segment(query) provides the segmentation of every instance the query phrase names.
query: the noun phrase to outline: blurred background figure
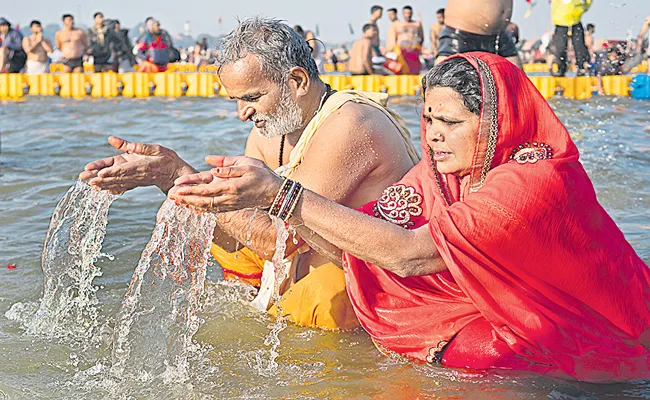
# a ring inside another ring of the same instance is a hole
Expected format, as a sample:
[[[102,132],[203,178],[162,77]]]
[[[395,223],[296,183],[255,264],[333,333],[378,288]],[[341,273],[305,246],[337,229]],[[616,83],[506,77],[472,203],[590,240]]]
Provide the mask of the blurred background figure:
[[[41,23],[35,20],[30,23],[30,28],[32,35],[24,38],[22,42],[23,49],[27,56],[26,67],[25,73],[29,75],[43,74],[49,72],[49,56],[48,54],[53,52],[52,42],[48,39],[43,37],[43,29]]]
[[[62,17],[64,28],[58,31],[55,36],[56,45],[61,52],[63,57],[63,73],[76,72],[83,72],[83,58],[89,46],[87,34],[82,30],[74,26],[75,21],[73,16],[65,13]]]
[[[121,73],[134,71],[133,67],[138,64],[132,51],[132,45],[128,34],[130,30],[121,28],[120,20],[112,20],[108,22],[109,30],[112,30],[112,64],[111,69],[115,72]]]
[[[376,5],[371,7],[371,16],[369,20],[366,24],[371,24],[375,26],[375,36],[371,38],[372,42],[372,51],[375,56],[380,56],[383,54],[380,50],[380,44],[378,24],[378,20],[382,18],[383,14],[383,7]]]
[[[581,20],[582,16],[591,6],[592,0],[551,0],[551,7],[552,21],[555,26],[555,30],[550,45],[550,53],[551,60],[548,65],[557,64],[558,69],[556,74],[551,67],[550,74],[557,76],[565,76],[568,68],[568,60],[567,49],[569,38],[571,38],[572,47],[575,53],[576,66],[578,76],[584,75],[589,66],[589,52],[585,43],[585,37],[584,30]]]
[[[317,39],[316,35],[310,30],[306,31],[299,25],[295,25],[293,28],[299,35],[304,38],[312,49],[311,53],[312,57],[316,63],[319,73],[324,73],[324,62],[323,57],[324,49],[321,41]]]
[[[25,65],[27,58],[27,56],[22,46],[23,38],[22,34],[18,31],[12,28],[11,24],[6,18],[0,18],[0,39],[1,43],[0,48],[0,73],[4,72],[11,73],[19,73]]]
[[[430,27],[431,52],[431,53],[434,58],[437,57],[438,53],[439,42],[440,34],[445,25],[445,16],[444,18],[445,8],[439,8],[436,13],[436,21]]]
[[[88,30],[89,46],[87,54],[93,57],[94,71],[97,73],[112,70],[112,49],[113,33],[105,24],[104,16],[102,12],[96,12],[93,17],[94,21],[93,27]]]
[[[373,66],[372,62],[373,52],[373,40],[377,34],[377,29],[375,25],[370,23],[368,23],[363,26],[363,36],[355,41],[350,52],[350,58],[348,64],[348,70],[353,75],[369,75],[373,74]]]
[[[167,64],[171,62],[171,57],[172,45],[171,38],[163,32],[158,21],[154,20],[150,32],[144,35],[143,39],[136,45],[138,49],[138,56],[141,62],[138,68],[138,72],[144,72],[155,73],[167,71]]]

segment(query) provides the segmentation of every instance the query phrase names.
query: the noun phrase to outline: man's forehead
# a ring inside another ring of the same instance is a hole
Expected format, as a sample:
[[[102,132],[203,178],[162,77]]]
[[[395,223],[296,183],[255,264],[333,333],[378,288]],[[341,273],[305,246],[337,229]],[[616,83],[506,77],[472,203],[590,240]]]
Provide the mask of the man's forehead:
[[[268,87],[272,82],[262,74],[262,66],[258,57],[254,55],[248,55],[231,64],[223,65],[219,72],[219,76],[226,90],[231,97],[239,97],[252,91],[256,91]]]

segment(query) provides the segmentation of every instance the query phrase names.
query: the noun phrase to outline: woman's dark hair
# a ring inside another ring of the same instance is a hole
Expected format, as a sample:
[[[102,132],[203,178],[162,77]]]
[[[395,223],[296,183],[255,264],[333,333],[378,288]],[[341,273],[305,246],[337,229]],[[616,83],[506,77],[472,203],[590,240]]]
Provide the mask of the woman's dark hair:
[[[430,89],[436,87],[448,87],[456,91],[463,99],[465,105],[473,114],[480,115],[482,103],[482,96],[480,82],[477,70],[466,60],[462,58],[453,58],[449,60],[437,65],[428,72],[422,79],[423,96],[426,96],[426,92]]]

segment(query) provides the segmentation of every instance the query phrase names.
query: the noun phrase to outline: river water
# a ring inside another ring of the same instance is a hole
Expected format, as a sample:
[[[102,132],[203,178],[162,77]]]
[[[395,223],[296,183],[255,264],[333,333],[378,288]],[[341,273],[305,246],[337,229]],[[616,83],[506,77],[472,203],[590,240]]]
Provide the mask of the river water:
[[[207,169],[202,158],[208,154],[236,155],[242,153],[250,126],[237,120],[235,103],[222,98],[202,99],[65,99],[49,97],[0,104],[0,398],[20,399],[51,398],[176,398],[180,399],[227,398],[361,398],[386,399],[435,398],[535,399],[650,398],[650,383],[595,385],[569,383],[538,376],[516,373],[482,374],[399,363],[378,354],[365,332],[331,333],[289,325],[281,334],[277,369],[268,369],[272,350],[264,344],[271,320],[243,304],[250,294],[244,286],[223,283],[218,265],[209,266],[203,315],[209,322],[207,332],[211,345],[190,357],[191,379],[165,384],[103,378],[110,352],[108,339],[137,262],[154,229],[156,213],[165,197],[155,188],[141,188],[123,195],[111,205],[103,252],[110,255],[96,262],[103,274],[96,279],[98,304],[98,337],[94,340],[53,340],[27,335],[19,317],[6,318],[6,313],[16,304],[31,306],[41,298],[43,287],[41,254],[52,211],[87,162],[116,153],[106,142],[108,134],[171,147],[198,169]],[[627,98],[597,97],[585,102],[562,99],[550,101],[562,121],[567,125],[581,151],[582,160],[595,185],[600,200],[646,263],[650,263],[650,103]],[[392,107],[406,119],[412,132],[418,132],[418,102],[412,98],[392,98]]]

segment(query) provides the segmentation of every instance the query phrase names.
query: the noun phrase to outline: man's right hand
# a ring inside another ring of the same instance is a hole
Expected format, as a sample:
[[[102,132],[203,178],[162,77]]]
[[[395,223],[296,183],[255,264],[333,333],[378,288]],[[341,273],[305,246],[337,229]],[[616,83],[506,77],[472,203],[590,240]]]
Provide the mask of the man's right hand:
[[[102,159],[87,164],[78,178],[89,181],[90,185],[115,193],[122,193],[140,186],[156,186],[166,193],[174,184],[174,180],[181,176],[197,172],[193,168],[179,157],[174,151],[158,145],[129,142],[118,137],[110,136],[107,142],[124,153],[115,156]]]

